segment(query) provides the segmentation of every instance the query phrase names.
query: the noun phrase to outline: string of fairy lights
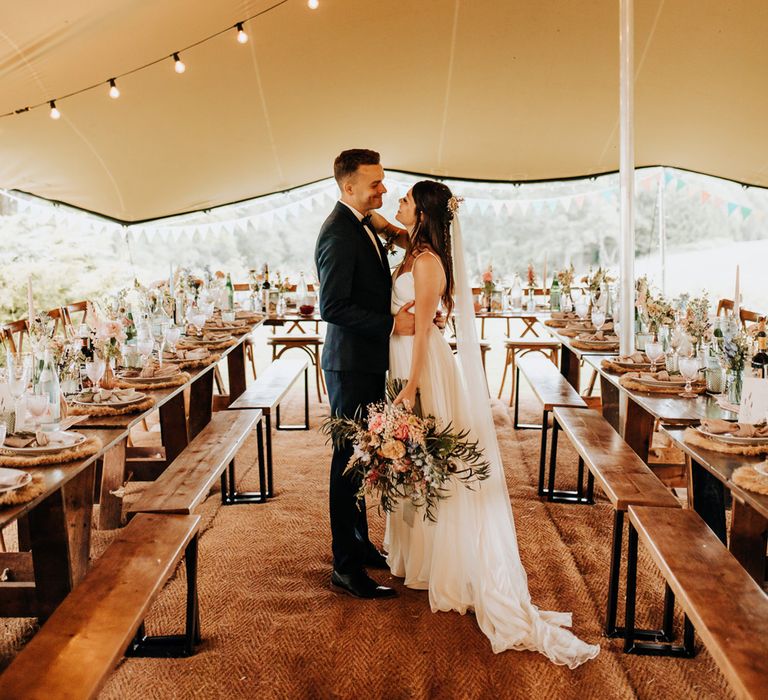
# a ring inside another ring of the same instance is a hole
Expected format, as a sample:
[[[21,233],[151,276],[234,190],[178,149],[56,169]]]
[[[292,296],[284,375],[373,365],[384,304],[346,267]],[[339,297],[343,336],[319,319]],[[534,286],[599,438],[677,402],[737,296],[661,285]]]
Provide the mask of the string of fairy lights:
[[[39,103],[22,107],[0,115],[0,119],[28,113],[32,110],[48,106],[50,119],[59,120],[62,115],[58,105],[64,100],[89,91],[106,87],[108,96],[112,99],[118,99],[121,93],[117,83],[120,79],[146,69],[150,67],[169,60],[173,62],[174,69],[177,74],[184,74],[188,68],[182,59],[182,54],[217,37],[230,32],[234,32],[236,40],[241,45],[247,44],[249,40],[249,35],[246,30],[246,25],[256,19],[286,4],[293,0],[280,0],[270,6],[224,29],[220,30],[193,43],[140,66],[107,79],[54,98],[45,100]],[[317,10],[320,4],[319,0],[306,0],[307,7],[311,10]]]

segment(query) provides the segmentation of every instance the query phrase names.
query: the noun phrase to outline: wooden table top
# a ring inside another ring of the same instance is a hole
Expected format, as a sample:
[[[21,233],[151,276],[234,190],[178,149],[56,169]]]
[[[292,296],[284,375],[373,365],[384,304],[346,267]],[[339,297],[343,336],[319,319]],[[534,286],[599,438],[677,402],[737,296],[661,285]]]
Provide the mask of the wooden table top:
[[[67,463],[50,465],[45,464],[22,468],[23,470],[41,474],[43,476],[44,490],[42,494],[33,500],[23,504],[6,506],[0,506],[0,529],[27,513],[52,493],[58,490],[96,460],[103,456],[105,452],[117,444],[127,436],[127,430],[120,428],[114,429],[96,429],[88,431],[88,435],[98,437],[102,442],[102,448],[98,453],[83,459]]]
[[[760,456],[731,455],[709,450],[686,443],[683,439],[685,428],[679,426],[662,428],[679,448],[725,485],[732,493],[768,519],[768,496],[745,490],[732,482],[731,477],[734,471],[741,466],[757,464],[765,460]]]
[[[666,423],[693,424],[705,419],[719,418],[729,420],[736,420],[736,414],[723,410],[711,395],[705,393],[692,400],[675,395],[649,393],[627,389],[619,383],[619,376],[602,368],[601,363],[604,356],[593,356],[585,356],[585,361],[595,368],[602,376],[627,395],[636,403],[653,416]]]
[[[506,319],[544,319],[549,318],[551,313],[549,309],[543,308],[538,308],[534,311],[520,310],[509,310],[486,312],[488,311],[475,311],[475,317],[481,319],[491,319],[495,318]]]

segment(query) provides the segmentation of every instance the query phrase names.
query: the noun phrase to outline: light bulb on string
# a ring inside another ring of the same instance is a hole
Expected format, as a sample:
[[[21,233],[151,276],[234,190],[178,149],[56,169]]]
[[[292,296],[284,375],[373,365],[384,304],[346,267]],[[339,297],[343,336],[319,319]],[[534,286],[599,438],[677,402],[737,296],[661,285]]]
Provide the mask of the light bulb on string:
[[[308,0],[307,4],[309,8],[310,9],[314,10],[318,8],[319,6],[319,0]]]
[[[175,70],[179,75],[185,72],[186,68],[185,64],[181,60],[178,53],[173,53],[172,57],[175,62]]]
[[[61,117],[61,113],[57,108],[54,99],[50,103],[50,115],[51,119],[57,120]]]
[[[248,34],[244,31],[242,22],[236,23],[237,37],[237,41],[242,44],[248,43]]]
[[[117,99],[121,94],[119,89],[116,85],[115,79],[110,79],[108,82],[110,87],[109,88],[109,96],[113,99]]]

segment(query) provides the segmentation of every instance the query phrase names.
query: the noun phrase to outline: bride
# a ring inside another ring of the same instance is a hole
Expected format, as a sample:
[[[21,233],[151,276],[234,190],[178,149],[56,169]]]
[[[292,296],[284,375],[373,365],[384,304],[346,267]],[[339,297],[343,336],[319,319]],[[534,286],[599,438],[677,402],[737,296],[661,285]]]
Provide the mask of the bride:
[[[408,380],[396,400],[407,408],[414,406],[418,389],[423,414],[432,414],[445,425],[450,422],[457,430],[470,429],[491,465],[491,477],[468,488],[452,480],[448,498],[439,502],[436,523],[428,520],[405,499],[387,518],[385,541],[391,573],[404,578],[406,587],[428,590],[432,611],[472,611],[496,653],[509,649],[538,650],[555,663],[574,668],[597,655],[600,648],[581,641],[564,627],[571,626],[571,614],[541,611],[531,602],[526,575],[519,556],[514,522],[489,402],[476,332],[473,305],[465,267],[457,214],[458,202],[445,184],[427,180],[416,183],[401,201],[396,217],[406,230],[394,226],[375,213],[372,223],[380,235],[390,234],[407,253],[394,274],[392,290],[392,313],[415,298],[415,336],[393,336],[390,341],[390,377]],[[455,314],[459,361],[454,357],[447,341],[433,321],[439,304],[447,315]]]

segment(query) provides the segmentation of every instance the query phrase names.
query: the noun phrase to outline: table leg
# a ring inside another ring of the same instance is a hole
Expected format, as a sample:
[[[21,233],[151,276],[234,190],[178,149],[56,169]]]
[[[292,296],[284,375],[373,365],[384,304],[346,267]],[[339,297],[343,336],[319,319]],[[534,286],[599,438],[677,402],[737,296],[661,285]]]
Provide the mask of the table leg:
[[[63,498],[68,531],[71,580],[74,587],[85,575],[89,566],[91,531],[94,500],[95,463],[94,462],[63,486]]]
[[[690,459],[690,482],[692,486],[692,500],[693,508],[723,543],[727,544],[726,529],[724,488],[723,484],[694,459]]]
[[[190,439],[194,439],[211,420],[212,412],[213,390],[213,382],[214,376],[212,371],[208,371],[193,382],[190,388],[189,423],[189,435]]]
[[[626,420],[624,427],[623,438],[642,459],[647,465],[649,456],[653,430],[655,421],[654,417],[630,398],[628,401]]]
[[[562,344],[561,351],[561,355],[560,370],[562,374],[576,391],[579,392],[580,378],[580,365],[579,358],[566,346]]]
[[[104,455],[99,495],[99,530],[120,528],[122,522],[122,498],[115,496],[112,492],[121,488],[125,480],[126,440],[123,440],[107,451]]]
[[[762,586],[765,578],[766,552],[766,537],[768,530],[768,520],[734,495],[732,506],[732,516],[729,548],[731,552],[758,584]]]
[[[186,447],[189,441],[188,436],[183,392],[181,390],[159,408],[162,439],[166,457],[166,464],[170,464]]]
[[[227,356],[227,362],[229,385],[230,399],[230,403],[237,399],[246,389],[246,362],[244,345],[241,343],[230,352]]]
[[[617,432],[620,432],[620,424],[619,409],[620,393],[618,387],[601,375],[601,388],[602,410],[603,416]]]

